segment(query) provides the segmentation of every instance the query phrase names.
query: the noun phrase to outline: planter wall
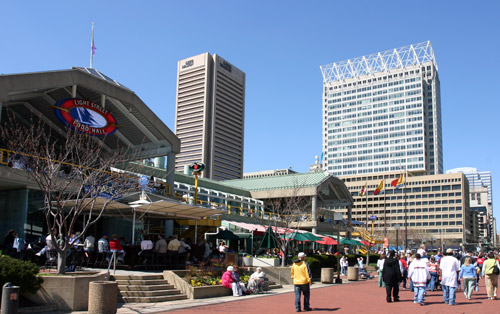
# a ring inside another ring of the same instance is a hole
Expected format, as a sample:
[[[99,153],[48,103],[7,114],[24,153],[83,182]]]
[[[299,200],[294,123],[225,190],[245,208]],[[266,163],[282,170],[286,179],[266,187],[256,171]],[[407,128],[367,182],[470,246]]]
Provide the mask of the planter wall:
[[[276,267],[280,266],[280,261],[278,258],[272,259],[274,258],[253,258],[253,266],[256,267]]]
[[[165,280],[174,285],[176,289],[180,289],[181,293],[186,294],[189,299],[198,299],[218,297],[224,296],[228,296],[232,295],[232,290],[225,287],[221,285],[211,286],[193,287],[180,276],[186,275],[186,272],[168,271],[164,271],[163,274]]]
[[[101,281],[105,279],[105,272],[100,273],[91,273],[83,275],[43,276],[44,281],[41,286],[41,289],[35,294],[26,295],[27,298],[38,304],[51,304],[55,305],[57,310],[62,311],[86,311],[88,308],[88,301],[89,283],[93,281]]]

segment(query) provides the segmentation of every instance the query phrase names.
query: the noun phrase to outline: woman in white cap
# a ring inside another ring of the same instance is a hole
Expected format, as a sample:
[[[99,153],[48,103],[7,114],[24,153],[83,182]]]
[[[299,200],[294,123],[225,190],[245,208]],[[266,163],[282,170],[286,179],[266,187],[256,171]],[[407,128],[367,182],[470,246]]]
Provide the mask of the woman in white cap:
[[[237,283],[235,282],[233,274],[234,269],[233,266],[228,266],[226,271],[222,276],[221,282],[223,286],[227,288],[232,289],[233,293],[233,296],[242,296],[242,291],[241,286]]]

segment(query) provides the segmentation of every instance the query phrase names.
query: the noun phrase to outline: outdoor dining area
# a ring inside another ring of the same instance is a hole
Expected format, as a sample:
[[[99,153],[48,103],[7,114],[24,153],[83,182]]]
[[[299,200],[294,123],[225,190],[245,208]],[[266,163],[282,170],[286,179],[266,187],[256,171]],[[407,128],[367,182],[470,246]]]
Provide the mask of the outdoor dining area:
[[[228,256],[238,256],[239,260],[233,257],[229,260],[244,266],[269,266],[290,265],[294,256],[299,252],[306,252],[306,254],[313,254],[334,255],[339,251],[344,255],[350,247],[352,253],[358,248],[366,246],[361,241],[340,237],[340,243],[337,236],[316,234],[305,230],[290,229],[272,226],[264,226],[253,224],[246,224],[234,222],[229,222],[240,227],[253,228],[250,232],[240,232],[227,229],[222,232],[227,235],[232,234],[226,237],[229,243],[230,250]],[[285,264],[282,263],[283,256],[286,256]]]

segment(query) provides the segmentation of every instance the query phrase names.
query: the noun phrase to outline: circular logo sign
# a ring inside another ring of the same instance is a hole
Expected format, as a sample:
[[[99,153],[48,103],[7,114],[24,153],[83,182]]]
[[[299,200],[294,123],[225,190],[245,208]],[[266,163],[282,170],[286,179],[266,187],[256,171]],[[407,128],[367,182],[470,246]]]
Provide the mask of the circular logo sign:
[[[97,136],[102,136],[109,135],[115,132],[117,128],[116,119],[105,108],[90,101],[81,99],[72,98],[59,101],[55,107],[55,113],[61,122],[81,132]]]

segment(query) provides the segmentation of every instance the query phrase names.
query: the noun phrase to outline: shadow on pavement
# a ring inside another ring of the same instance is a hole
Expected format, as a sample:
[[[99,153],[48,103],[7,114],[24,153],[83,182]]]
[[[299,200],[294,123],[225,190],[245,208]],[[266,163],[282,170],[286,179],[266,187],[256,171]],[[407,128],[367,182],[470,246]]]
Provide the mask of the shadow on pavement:
[[[313,311],[336,311],[340,309],[341,308],[312,308]]]

